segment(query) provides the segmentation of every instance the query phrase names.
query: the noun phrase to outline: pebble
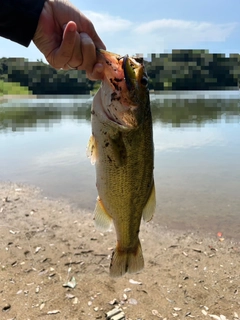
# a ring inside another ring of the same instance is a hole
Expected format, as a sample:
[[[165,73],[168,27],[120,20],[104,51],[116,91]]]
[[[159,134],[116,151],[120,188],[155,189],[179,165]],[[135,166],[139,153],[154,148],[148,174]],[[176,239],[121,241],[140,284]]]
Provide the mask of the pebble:
[[[133,305],[137,305],[137,300],[133,298],[131,298],[128,300],[129,304]]]
[[[112,300],[108,303],[111,305],[117,304],[118,303],[116,298]]]
[[[2,309],[3,313],[4,312],[8,311],[11,307],[11,306],[8,302]]]
[[[132,279],[129,280],[129,281],[131,284],[142,285],[142,282],[136,281]]]
[[[75,304],[79,303],[78,302],[78,298],[76,297],[74,298],[72,303]]]
[[[128,298],[126,294],[124,292],[123,296],[123,300],[126,301]]]
[[[35,250],[35,254],[39,252],[41,249],[41,247],[37,247]]]
[[[153,315],[159,317],[157,318],[162,318],[162,317],[157,310],[152,310],[152,313]]]
[[[107,320],[120,319],[124,319],[124,314],[121,308],[115,308],[110,311],[106,313],[106,318]]]
[[[40,308],[41,311],[45,306],[45,303],[41,303]]]
[[[76,281],[75,277],[72,277],[71,280],[64,284],[63,283],[63,287],[67,287],[72,288],[72,289],[76,287],[77,284]]]
[[[48,315],[52,315],[60,313],[60,310],[51,310],[53,311],[48,311],[47,313]]]

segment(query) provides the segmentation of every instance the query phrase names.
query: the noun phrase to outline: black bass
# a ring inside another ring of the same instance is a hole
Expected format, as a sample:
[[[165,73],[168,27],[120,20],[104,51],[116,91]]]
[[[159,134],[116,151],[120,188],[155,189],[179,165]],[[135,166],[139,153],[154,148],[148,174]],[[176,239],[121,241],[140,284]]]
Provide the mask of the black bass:
[[[87,154],[96,168],[96,184],[98,192],[98,197],[94,213],[96,226],[104,230],[108,229],[113,221],[117,236],[117,245],[112,257],[110,268],[110,275],[115,277],[121,276],[127,272],[132,273],[139,271],[144,267],[144,261],[139,236],[140,225],[142,217],[146,221],[150,221],[154,213],[156,204],[153,172],[154,162],[154,152],[151,114],[148,85],[148,78],[140,59],[128,57],[127,55],[123,57],[100,49],[105,66],[103,83],[94,98],[91,111],[92,135],[89,141]]]

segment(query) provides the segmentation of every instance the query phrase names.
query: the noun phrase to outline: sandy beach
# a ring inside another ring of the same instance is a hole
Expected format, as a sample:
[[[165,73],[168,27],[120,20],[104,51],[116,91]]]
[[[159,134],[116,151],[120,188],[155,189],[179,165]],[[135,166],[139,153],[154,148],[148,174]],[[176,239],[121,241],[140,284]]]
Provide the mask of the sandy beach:
[[[214,237],[201,233],[170,230],[159,225],[154,220],[147,224],[142,222],[140,237],[145,260],[145,269],[137,274],[126,275],[121,278],[110,278],[108,270],[112,251],[115,245],[115,231],[102,233],[95,229],[92,212],[84,211],[65,201],[46,198],[37,188],[9,183],[0,183],[0,192],[0,320],[51,319],[106,319],[106,313],[117,307],[121,308],[127,320],[172,319],[185,319],[189,318],[204,319],[236,320],[240,318],[240,243],[225,239],[221,234]]]

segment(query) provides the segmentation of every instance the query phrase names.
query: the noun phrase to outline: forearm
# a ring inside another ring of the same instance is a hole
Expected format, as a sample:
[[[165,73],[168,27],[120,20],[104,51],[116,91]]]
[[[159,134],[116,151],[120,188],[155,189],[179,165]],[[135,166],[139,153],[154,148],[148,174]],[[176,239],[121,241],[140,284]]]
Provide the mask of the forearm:
[[[30,43],[36,30],[39,18],[44,5],[45,0],[0,0],[0,36],[4,37],[27,47]]]

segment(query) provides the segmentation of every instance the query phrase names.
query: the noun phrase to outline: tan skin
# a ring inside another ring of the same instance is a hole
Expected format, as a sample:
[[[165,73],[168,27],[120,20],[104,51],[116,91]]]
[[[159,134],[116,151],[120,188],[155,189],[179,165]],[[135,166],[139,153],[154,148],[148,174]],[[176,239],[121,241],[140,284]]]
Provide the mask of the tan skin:
[[[100,62],[96,49],[107,49],[97,34],[91,21],[85,16],[67,0],[47,0],[44,5],[33,40],[33,41],[38,48],[44,55],[51,66],[57,69],[63,69],[67,70],[73,68],[86,71],[88,77],[93,80],[102,79],[103,71],[103,66]]]

